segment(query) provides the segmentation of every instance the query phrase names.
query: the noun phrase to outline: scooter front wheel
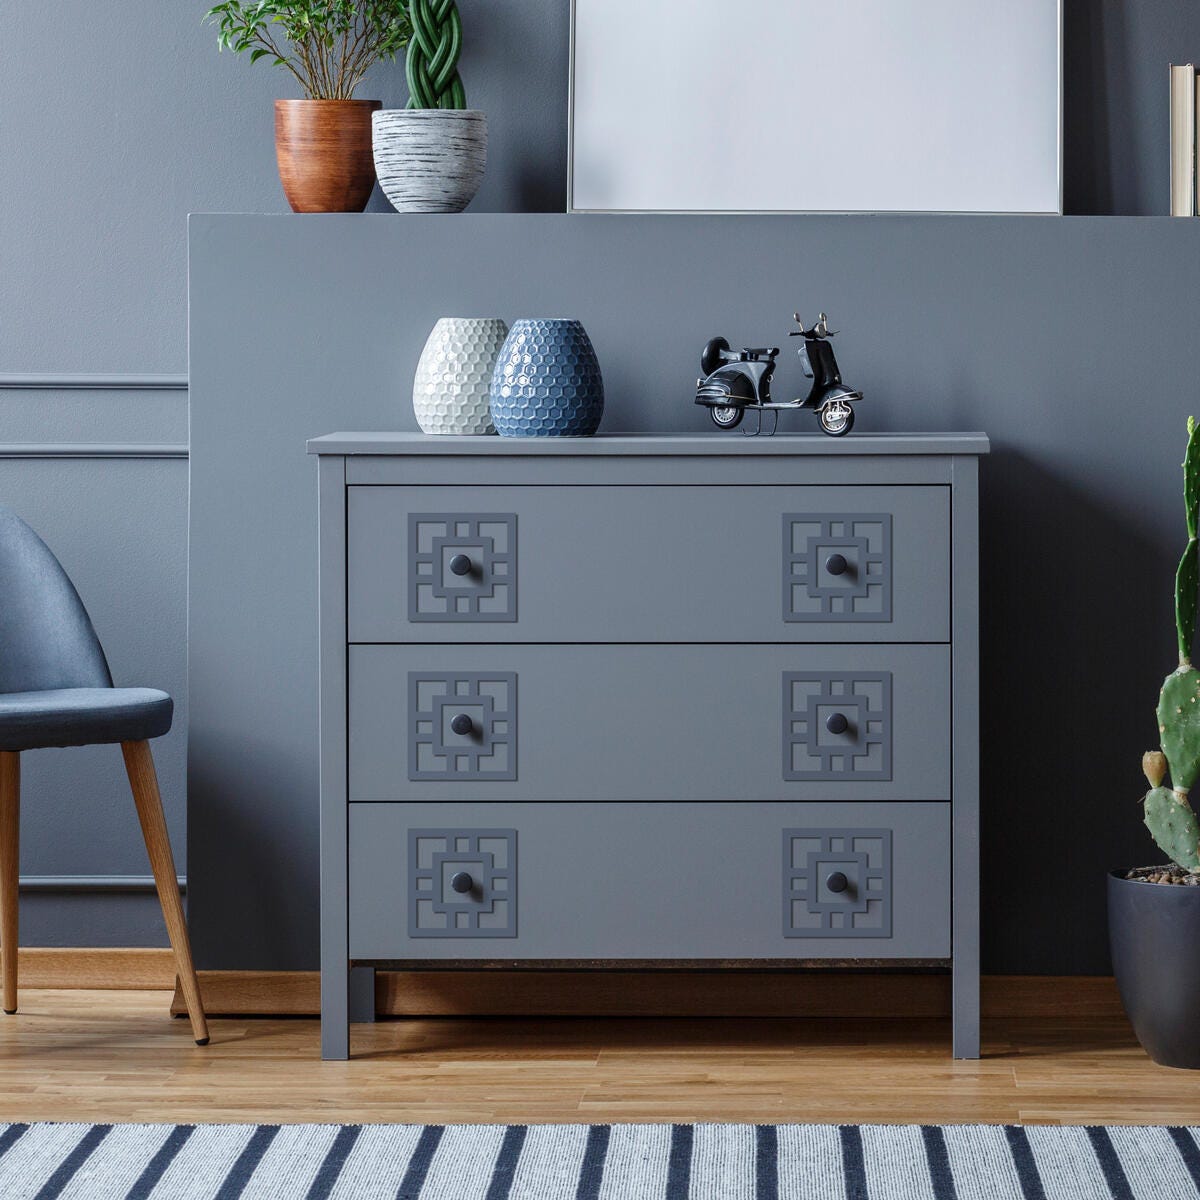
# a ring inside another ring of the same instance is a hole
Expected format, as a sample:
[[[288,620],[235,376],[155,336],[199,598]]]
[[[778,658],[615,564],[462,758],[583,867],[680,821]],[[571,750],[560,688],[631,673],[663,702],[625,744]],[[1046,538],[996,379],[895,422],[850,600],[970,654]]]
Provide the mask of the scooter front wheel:
[[[709,410],[712,421],[721,430],[732,430],[740,424],[744,414],[744,408],[740,406],[711,406]]]
[[[819,410],[818,418],[821,429],[826,434],[833,437],[844,436],[850,432],[854,424],[854,411],[848,403],[835,401]]]

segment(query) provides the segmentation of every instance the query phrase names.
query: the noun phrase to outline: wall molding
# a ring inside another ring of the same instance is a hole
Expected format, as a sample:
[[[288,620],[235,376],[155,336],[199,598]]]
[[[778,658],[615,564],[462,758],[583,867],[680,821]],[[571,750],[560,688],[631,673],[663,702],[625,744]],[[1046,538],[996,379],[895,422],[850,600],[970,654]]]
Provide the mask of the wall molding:
[[[175,972],[172,950],[165,948],[91,948],[21,947],[18,953],[19,982],[22,988],[129,990],[167,990],[174,986]]]
[[[19,890],[26,893],[81,894],[152,894],[156,891],[153,875],[102,875],[64,874],[60,875],[22,875],[19,879]],[[180,891],[185,893],[187,888],[186,876],[179,875],[177,881]]]
[[[50,390],[59,391],[188,391],[187,374],[113,373],[15,373],[0,373],[0,391]],[[186,443],[159,444],[126,442],[111,443],[31,442],[0,443],[0,459],[188,459],[190,450]]]
[[[10,373],[0,373],[0,390],[120,390],[171,391],[188,389],[188,376],[183,374],[125,373]]]
[[[189,447],[184,444],[114,443],[0,443],[0,459],[188,459]]]

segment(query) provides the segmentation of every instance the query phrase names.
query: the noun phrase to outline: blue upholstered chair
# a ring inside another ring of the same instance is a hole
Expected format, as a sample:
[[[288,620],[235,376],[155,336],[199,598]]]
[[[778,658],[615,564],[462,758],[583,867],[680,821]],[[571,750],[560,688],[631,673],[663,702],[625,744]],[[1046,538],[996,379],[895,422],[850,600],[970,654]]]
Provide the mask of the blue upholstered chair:
[[[13,1014],[17,1007],[20,752],[30,749],[120,743],[196,1043],[207,1044],[208,1037],[149,740],[169,732],[174,706],[168,694],[147,688],[114,688],[104,653],[83,603],[62,566],[38,535],[16,515],[0,506],[0,950],[4,1012]]]

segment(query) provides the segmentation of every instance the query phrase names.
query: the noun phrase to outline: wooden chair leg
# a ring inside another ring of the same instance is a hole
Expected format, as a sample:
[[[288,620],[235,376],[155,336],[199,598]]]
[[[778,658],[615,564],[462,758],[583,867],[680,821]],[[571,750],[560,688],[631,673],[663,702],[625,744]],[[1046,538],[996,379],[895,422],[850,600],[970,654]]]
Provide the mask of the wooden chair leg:
[[[0,960],[3,976],[3,1010],[10,1015],[17,1010],[18,970],[19,846],[20,768],[20,753],[13,751],[0,751]]]
[[[190,943],[179,892],[178,883],[151,750],[148,741],[122,742],[122,751],[151,866],[194,1036],[198,1045],[208,1044],[209,1035],[191,952]]]

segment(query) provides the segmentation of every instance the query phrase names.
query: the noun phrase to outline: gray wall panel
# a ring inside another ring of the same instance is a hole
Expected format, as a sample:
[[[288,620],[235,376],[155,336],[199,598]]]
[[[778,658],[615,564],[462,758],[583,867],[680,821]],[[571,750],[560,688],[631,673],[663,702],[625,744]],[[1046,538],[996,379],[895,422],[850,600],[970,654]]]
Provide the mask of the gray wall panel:
[[[690,403],[699,346],[716,331],[744,344],[785,332],[791,309],[825,307],[844,330],[837,345],[846,377],[868,393],[859,410],[862,429],[987,429],[996,449],[983,463],[983,871],[985,971],[1101,972],[1107,969],[1102,880],[1109,864],[1149,860],[1156,854],[1137,817],[1140,753],[1154,740],[1153,705],[1161,677],[1174,661],[1170,588],[1183,530],[1178,462],[1200,368],[1194,264],[1200,257],[1200,222],[1112,219],[612,218],[467,215],[464,219],[195,217],[192,229],[192,369],[193,399],[191,901],[203,966],[316,966],[316,464],[304,454],[305,438],[336,429],[415,429],[407,388],[423,341],[435,318],[449,312],[574,313],[588,326],[606,376],[606,430],[703,430],[706,417]],[[791,358],[779,368],[781,387],[800,379]],[[263,356],[262,345],[287,346],[287,355]],[[1136,340],[1120,328],[1136,312]],[[1012,883],[1038,875],[1037,890]]]
[[[63,376],[47,376],[36,388],[19,386],[0,376],[0,443],[142,443],[187,445],[187,387],[135,388],[124,386],[100,387],[84,386]],[[84,377],[84,383],[95,383],[95,377]],[[186,486],[186,471],[182,477]]]

